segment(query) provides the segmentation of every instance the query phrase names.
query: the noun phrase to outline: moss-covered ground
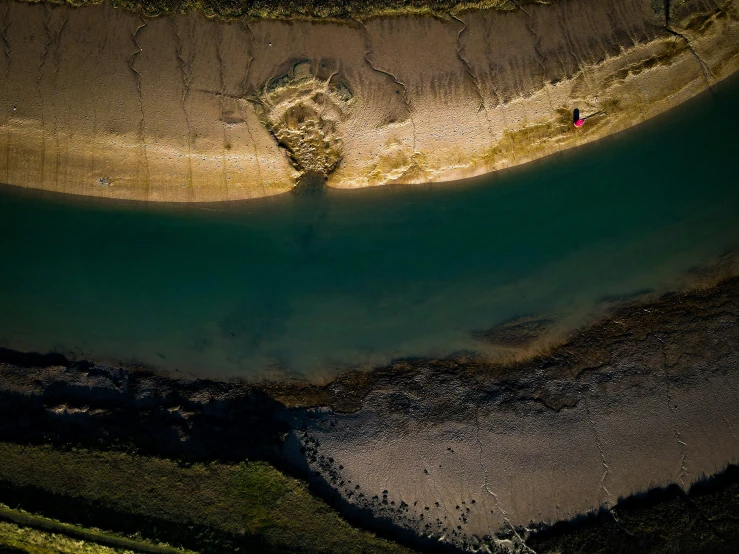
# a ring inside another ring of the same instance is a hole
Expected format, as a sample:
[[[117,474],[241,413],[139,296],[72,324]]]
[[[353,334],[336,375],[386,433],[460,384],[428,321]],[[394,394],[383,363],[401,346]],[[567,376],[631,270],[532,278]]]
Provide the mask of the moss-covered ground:
[[[80,527],[104,529],[100,532],[140,540],[156,541],[201,552],[231,552],[244,549],[262,552],[357,553],[385,552],[392,553],[409,552],[405,548],[350,526],[329,506],[312,495],[305,484],[280,472],[265,462],[248,462],[232,465],[214,463],[187,465],[170,460],[122,453],[73,449],[62,451],[49,447],[0,443],[0,503]],[[18,534],[7,529],[0,537],[0,545],[19,549]],[[51,544],[29,531],[27,542],[38,539],[38,544]],[[65,552],[42,549],[38,552]]]
[[[244,17],[252,19],[288,19],[299,18],[345,20],[356,18],[367,18],[385,15],[427,14],[441,16],[452,13],[459,13],[472,9],[488,9],[515,10],[521,5],[536,3],[550,3],[551,0],[362,0],[112,0],[112,4],[116,7],[136,12],[148,17],[195,11],[199,11],[210,17],[229,19]],[[77,6],[101,3],[105,0],[24,0],[26,1]]]

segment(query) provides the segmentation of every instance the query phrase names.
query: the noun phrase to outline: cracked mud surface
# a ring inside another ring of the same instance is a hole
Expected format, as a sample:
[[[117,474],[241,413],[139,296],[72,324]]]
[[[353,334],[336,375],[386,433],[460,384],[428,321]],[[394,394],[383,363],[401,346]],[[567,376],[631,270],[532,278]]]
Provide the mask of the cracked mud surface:
[[[549,5],[525,4],[512,11],[469,11],[442,19],[412,16],[327,23],[264,21],[211,21],[196,13],[149,19],[105,5],[75,8],[5,2],[0,11],[2,98],[0,126],[0,180],[8,184],[92,196],[179,202],[228,200],[267,196],[291,190],[305,173],[328,176],[328,186],[350,188],[387,184],[453,180],[513,166],[606,136],[663,112],[722,80],[738,68],[739,18],[736,0],[658,0],[561,0]],[[577,131],[570,122],[575,106],[585,115],[599,114]],[[310,68],[310,78],[288,85],[296,65]]]
[[[674,483],[682,489],[739,461],[739,387],[737,381],[739,330],[739,279],[734,278],[708,289],[669,294],[659,300],[621,308],[542,357],[502,366],[469,359],[403,361],[368,373],[347,373],[325,386],[291,382],[251,385],[237,382],[185,381],[146,371],[116,369],[87,362],[71,362],[60,356],[2,352],[0,403],[0,440],[25,443],[80,444],[98,447],[133,446],[142,453],[192,460],[266,459],[291,472],[308,477],[323,495],[334,500],[349,519],[424,544],[447,544],[451,547],[527,550],[533,530],[601,508],[620,508],[619,500],[637,492]],[[489,336],[494,340],[521,345],[537,332],[536,325],[522,323]]]

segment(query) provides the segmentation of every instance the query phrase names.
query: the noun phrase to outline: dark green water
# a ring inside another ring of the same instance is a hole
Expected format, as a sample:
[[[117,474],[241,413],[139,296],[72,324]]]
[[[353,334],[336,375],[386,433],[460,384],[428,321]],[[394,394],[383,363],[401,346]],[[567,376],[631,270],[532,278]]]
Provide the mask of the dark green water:
[[[384,362],[393,357],[437,355],[478,347],[469,334],[524,314],[549,314],[581,322],[606,297],[674,286],[691,268],[710,263],[739,244],[739,78],[631,132],[518,169],[466,183],[291,195],[247,203],[181,207],[84,200],[7,188],[0,190],[0,346],[35,351],[55,350],[98,360],[138,362],[186,371],[260,377],[275,368],[317,377],[336,366]]]

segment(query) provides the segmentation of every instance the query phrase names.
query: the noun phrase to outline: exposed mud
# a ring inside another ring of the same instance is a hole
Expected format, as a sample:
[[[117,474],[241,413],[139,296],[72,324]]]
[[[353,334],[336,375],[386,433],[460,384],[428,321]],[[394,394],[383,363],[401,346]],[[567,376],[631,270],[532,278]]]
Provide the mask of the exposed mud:
[[[548,354],[515,364],[491,364],[474,359],[408,360],[369,372],[346,373],[324,387],[301,382],[251,384],[177,379],[146,370],[112,368],[62,357],[1,351],[0,374],[0,440],[27,443],[77,444],[99,448],[119,448],[186,460],[220,460],[265,459],[290,472],[307,477],[321,494],[333,500],[350,520],[423,544],[442,543],[454,548],[524,548],[530,534],[545,525],[600,509],[613,509],[621,499],[655,486],[677,485],[683,490],[739,460],[739,359],[739,279],[733,278],[707,289],[667,295],[656,301],[626,307],[584,330]],[[537,331],[536,323],[517,322],[489,336],[507,344],[526,344]]]

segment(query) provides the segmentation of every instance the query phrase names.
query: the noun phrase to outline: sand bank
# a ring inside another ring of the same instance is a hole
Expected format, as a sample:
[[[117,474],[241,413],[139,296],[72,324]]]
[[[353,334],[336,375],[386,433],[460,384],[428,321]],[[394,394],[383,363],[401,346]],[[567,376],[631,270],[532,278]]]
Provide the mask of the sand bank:
[[[510,167],[617,132],[679,104],[734,72],[739,66],[739,20],[736,0],[717,2],[691,0],[672,7],[667,18],[662,3],[649,0],[562,0],[550,5],[531,5],[516,11],[471,11],[444,18],[409,16],[337,23],[209,20],[197,13],[146,19],[107,4],[75,8],[7,2],[0,6],[3,51],[0,57],[0,181],[11,185],[102,197],[181,202],[228,200],[267,196],[291,190],[305,172],[325,175],[329,186],[345,188],[452,180]],[[574,108],[589,118],[581,130],[571,125]]]

